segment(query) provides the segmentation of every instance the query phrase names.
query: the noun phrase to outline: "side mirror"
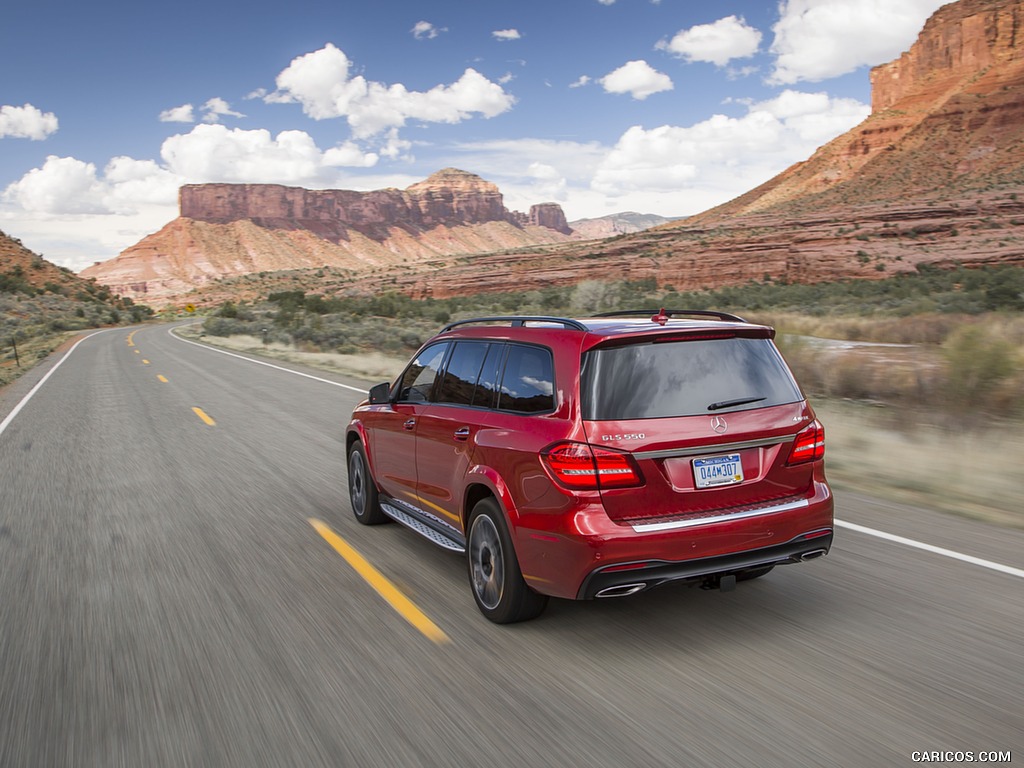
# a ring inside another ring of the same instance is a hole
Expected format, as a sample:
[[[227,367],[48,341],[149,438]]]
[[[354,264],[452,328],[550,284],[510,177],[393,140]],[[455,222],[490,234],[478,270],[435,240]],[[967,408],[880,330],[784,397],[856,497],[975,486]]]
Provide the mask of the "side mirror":
[[[390,386],[389,382],[385,382],[374,386],[369,391],[369,404],[381,404],[389,402]]]

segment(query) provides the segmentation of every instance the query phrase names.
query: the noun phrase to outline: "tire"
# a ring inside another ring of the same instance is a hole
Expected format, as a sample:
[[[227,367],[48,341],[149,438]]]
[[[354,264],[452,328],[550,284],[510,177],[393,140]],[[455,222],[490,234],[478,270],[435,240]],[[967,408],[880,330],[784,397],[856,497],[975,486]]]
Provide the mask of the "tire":
[[[736,575],[738,582],[751,580],[762,577],[773,570],[775,566],[773,565],[769,565],[738,572]]]
[[[377,487],[371,475],[364,448],[361,442],[357,441],[351,447],[348,457],[348,484],[350,501],[353,513],[357,521],[365,525],[379,525],[389,520],[380,507]]]
[[[471,513],[467,539],[467,557],[470,587],[479,609],[487,619],[498,624],[514,623],[535,618],[546,608],[548,597],[535,592],[528,586],[523,578],[502,511],[494,498],[486,498],[477,503]]]

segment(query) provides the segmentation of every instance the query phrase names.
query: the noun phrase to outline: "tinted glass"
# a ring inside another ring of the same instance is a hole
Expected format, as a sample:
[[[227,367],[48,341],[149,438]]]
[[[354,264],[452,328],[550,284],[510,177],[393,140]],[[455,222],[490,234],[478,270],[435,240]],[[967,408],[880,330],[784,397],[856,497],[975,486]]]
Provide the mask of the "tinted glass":
[[[498,409],[526,412],[536,412],[554,410],[553,364],[551,351],[543,348],[517,345],[509,345],[500,389]]]
[[[581,382],[583,417],[588,420],[622,420],[685,416],[750,409],[800,401],[802,396],[774,345],[768,339],[733,338],[713,340],[648,343],[593,350],[584,356]]]
[[[475,391],[473,396],[472,405],[481,407],[494,408],[498,387],[498,383],[506,345],[502,343],[493,343],[489,345],[486,357],[482,366]]]
[[[455,344],[436,398],[437,402],[465,405],[470,405],[473,401],[473,394],[490,344],[479,342],[459,342]]]
[[[403,375],[400,383],[398,400],[404,402],[421,402],[429,399],[432,388],[449,343],[441,343],[429,347],[420,354],[407,369]]]

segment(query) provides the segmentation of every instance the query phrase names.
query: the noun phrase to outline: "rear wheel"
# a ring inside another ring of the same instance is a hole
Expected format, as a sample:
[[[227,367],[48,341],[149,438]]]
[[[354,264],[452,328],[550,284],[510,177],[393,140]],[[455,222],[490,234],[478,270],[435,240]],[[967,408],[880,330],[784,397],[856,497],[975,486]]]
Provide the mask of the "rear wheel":
[[[389,519],[380,508],[378,493],[375,483],[370,473],[369,466],[362,443],[357,441],[351,447],[348,459],[348,482],[350,501],[353,513],[357,521],[365,525],[377,525],[385,522]]]
[[[523,578],[502,511],[494,499],[488,498],[477,503],[471,513],[467,543],[467,554],[470,583],[474,598],[481,612],[491,621],[500,624],[511,623],[531,619],[539,615],[547,605],[548,598],[533,591]]]

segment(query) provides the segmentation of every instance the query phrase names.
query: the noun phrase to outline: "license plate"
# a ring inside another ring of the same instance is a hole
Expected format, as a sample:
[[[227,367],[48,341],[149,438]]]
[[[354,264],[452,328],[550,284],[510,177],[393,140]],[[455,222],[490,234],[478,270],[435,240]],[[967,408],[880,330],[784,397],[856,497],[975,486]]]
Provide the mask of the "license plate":
[[[696,486],[698,488],[705,488],[742,483],[744,477],[739,453],[706,458],[698,458],[693,460],[693,468]]]

